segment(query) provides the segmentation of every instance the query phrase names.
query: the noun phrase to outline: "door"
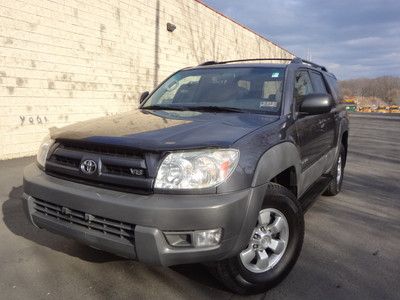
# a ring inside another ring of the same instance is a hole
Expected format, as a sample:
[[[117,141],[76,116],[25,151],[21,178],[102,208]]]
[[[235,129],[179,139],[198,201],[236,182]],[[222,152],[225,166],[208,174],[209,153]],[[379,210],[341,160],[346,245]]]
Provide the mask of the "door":
[[[335,144],[335,115],[332,111],[324,114],[319,115],[320,119],[320,124],[322,128],[322,134],[320,143],[321,149],[321,156],[327,153],[334,148]],[[327,88],[327,84],[324,79],[321,73],[313,70],[311,70],[310,75],[314,90],[318,93],[330,94]],[[333,100],[333,96],[331,94],[332,98]]]
[[[331,113],[325,113],[327,114],[309,115],[305,115],[299,114],[296,123],[296,128],[301,158],[301,167],[303,171],[313,165],[333,147],[334,133],[334,120]],[[295,109],[297,113],[302,101],[306,95],[314,93],[327,93],[326,87],[322,77],[318,72],[309,71],[305,69],[301,69],[296,72],[295,79],[294,93]],[[315,170],[314,174],[320,176],[326,170],[320,169],[322,170]],[[322,83],[319,81],[318,76],[320,76]]]

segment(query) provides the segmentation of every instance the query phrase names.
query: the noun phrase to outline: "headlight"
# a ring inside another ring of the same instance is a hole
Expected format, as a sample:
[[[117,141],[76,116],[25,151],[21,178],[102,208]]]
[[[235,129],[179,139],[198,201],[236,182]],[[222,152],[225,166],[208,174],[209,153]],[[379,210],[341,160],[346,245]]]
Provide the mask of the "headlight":
[[[155,183],[155,188],[166,189],[198,189],[216,186],[221,183],[227,180],[236,167],[239,159],[239,151],[235,149],[207,149],[207,150],[176,152],[168,154],[159,168]]]
[[[46,136],[43,140],[39,148],[37,155],[37,160],[38,164],[44,168],[45,167],[46,159],[50,148],[53,144],[54,142],[55,141],[51,139],[50,136]]]

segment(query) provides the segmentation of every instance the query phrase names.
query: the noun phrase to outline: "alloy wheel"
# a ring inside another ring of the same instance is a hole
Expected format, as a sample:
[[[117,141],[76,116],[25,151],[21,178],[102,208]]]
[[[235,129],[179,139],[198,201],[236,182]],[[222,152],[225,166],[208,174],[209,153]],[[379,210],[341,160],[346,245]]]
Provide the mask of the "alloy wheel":
[[[247,248],[240,253],[240,259],[245,268],[254,273],[261,273],[269,270],[275,266],[280,261],[284,254],[289,240],[289,225],[283,213],[276,209],[272,208],[268,208],[260,211],[258,217],[257,225],[254,229]]]

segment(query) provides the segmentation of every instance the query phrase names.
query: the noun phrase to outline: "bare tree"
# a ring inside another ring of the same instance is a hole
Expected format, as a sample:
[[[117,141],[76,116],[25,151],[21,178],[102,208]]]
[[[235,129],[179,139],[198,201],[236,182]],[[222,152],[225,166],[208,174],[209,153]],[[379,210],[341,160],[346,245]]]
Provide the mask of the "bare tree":
[[[383,101],[388,105],[391,105],[400,102],[400,77],[386,76],[371,79],[365,78],[361,78],[341,81],[340,84],[343,93],[345,97],[366,97],[377,98]]]

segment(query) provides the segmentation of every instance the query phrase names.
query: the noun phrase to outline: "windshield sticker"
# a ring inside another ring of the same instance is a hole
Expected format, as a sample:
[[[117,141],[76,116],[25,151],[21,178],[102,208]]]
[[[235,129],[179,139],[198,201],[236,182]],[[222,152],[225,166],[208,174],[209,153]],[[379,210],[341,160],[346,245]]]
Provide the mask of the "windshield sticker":
[[[273,72],[271,77],[274,78],[278,78],[279,76],[279,72],[275,72],[274,74]]]
[[[260,104],[260,108],[269,107],[271,107],[276,108],[278,103],[274,101],[261,101]]]

